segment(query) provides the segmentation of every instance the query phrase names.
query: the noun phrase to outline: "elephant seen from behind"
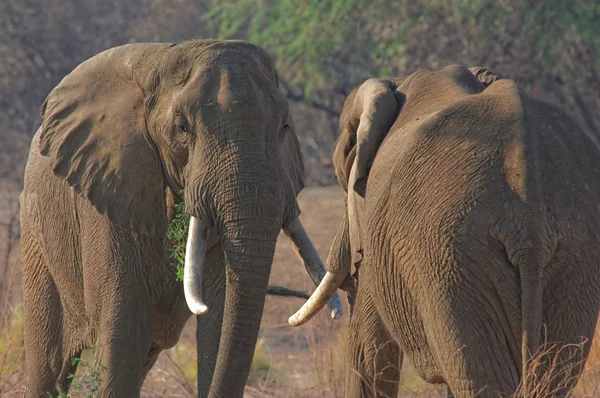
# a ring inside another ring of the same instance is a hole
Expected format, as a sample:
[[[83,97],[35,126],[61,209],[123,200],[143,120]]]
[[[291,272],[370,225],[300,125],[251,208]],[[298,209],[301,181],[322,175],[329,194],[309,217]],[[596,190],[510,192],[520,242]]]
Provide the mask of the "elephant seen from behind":
[[[588,356],[600,305],[600,215],[597,199],[600,195],[600,140],[586,133],[558,107],[532,98],[511,80],[503,79],[484,69],[454,65],[438,70],[422,70],[400,79],[370,79],[352,91],[345,102],[340,120],[340,132],[333,156],[336,175],[346,194],[346,211],[334,241],[326,266],[328,272],[319,288],[290,322],[296,326],[308,320],[349,275],[354,264],[358,283],[351,320],[346,369],[346,397],[396,396],[403,353],[408,356],[421,376],[430,383],[445,383],[456,398],[508,396],[518,390],[524,397],[565,396],[573,388]],[[545,344],[563,348],[546,356],[532,360]],[[549,369],[549,357],[554,356],[559,368]],[[547,390],[539,390],[539,381],[549,381]]]

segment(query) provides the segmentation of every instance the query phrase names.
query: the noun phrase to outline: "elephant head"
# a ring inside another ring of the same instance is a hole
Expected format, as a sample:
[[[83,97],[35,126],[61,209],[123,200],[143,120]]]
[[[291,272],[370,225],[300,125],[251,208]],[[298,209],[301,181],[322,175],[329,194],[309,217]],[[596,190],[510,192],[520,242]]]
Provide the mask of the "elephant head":
[[[331,248],[327,261],[327,273],[320,285],[306,303],[287,321],[295,327],[308,321],[327,301],[331,294],[339,288],[351,272],[352,265],[358,265],[362,258],[363,209],[369,172],[378,150],[385,137],[406,107],[419,107],[423,109],[406,111],[412,115],[430,112],[446,99],[440,97],[425,104],[421,101],[423,88],[429,85],[418,83],[418,91],[411,90],[411,81],[419,80],[428,74],[416,72],[407,78],[379,79],[369,79],[351,92],[344,103],[340,119],[340,133],[334,150],[333,161],[338,181],[346,193],[345,212]],[[468,69],[458,66],[449,66],[446,71],[456,79],[465,81],[465,89],[479,92],[501,78],[486,69],[478,67]],[[409,96],[413,102],[407,103]],[[447,95],[456,95],[449,91]],[[428,86],[435,87],[435,83]]]
[[[202,277],[208,228],[214,228],[220,237],[227,262],[225,313],[220,350],[213,384],[218,396],[228,383],[245,384],[258,333],[277,236],[282,228],[295,246],[314,280],[319,283],[325,270],[300,221],[296,196],[303,187],[303,161],[286,99],[278,89],[278,77],[271,58],[263,49],[241,41],[204,41],[192,40],[176,44],[132,44],[110,49],[82,63],[51,92],[42,107],[41,153],[51,159],[54,172],[112,222],[134,233],[164,237],[168,226],[165,190],[185,193],[185,211],[191,216],[184,272],[185,297],[192,314],[202,314],[208,311],[202,299]],[[339,300],[334,306],[334,317],[340,316]]]
[[[288,320],[290,324],[296,326],[308,321],[316,312],[315,308],[320,308],[327,302],[329,295],[336,291],[349,274],[352,265],[360,262],[362,209],[368,172],[379,146],[395,120],[403,102],[403,96],[395,90],[397,82],[389,80],[370,79],[352,91],[345,101],[340,118],[340,132],[333,155],[333,161],[337,178],[346,193],[345,210],[341,224],[336,234],[327,262],[328,270],[321,284],[302,308]]]

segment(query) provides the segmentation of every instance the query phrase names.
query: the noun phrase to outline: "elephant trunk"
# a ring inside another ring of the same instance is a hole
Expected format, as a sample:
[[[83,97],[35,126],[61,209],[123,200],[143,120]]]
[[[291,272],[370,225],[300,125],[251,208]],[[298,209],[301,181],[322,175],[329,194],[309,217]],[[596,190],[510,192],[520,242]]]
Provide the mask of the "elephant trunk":
[[[245,173],[242,179],[235,184],[242,188],[237,198],[229,203],[222,203],[220,212],[222,220],[219,230],[226,261],[226,277],[225,304],[220,346],[211,389],[211,396],[242,396],[249,372],[259,331],[277,238],[282,226],[282,196],[279,189],[273,184],[265,183],[263,178],[254,178]]]

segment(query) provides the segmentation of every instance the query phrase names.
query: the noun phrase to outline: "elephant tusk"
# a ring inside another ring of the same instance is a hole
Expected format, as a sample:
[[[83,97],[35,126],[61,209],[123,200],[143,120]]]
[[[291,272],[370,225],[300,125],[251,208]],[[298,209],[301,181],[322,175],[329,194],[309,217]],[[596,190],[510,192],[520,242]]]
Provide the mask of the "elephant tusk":
[[[346,274],[342,273],[336,274],[328,271],[315,291],[304,305],[293,315],[288,319],[288,323],[292,326],[299,326],[305,323],[313,317],[327,302],[334,294],[337,294],[337,290],[346,278]]]
[[[202,297],[202,275],[205,261],[207,228],[200,220],[191,215],[190,219],[185,258],[184,273],[184,291],[186,302],[191,312],[196,315],[202,315],[206,313],[208,309],[204,303]]]
[[[298,217],[289,226],[284,228],[284,232],[290,241],[294,250],[301,259],[309,275],[315,284],[315,286],[319,286],[326,274],[325,268],[316,250]],[[331,312],[330,313],[332,319],[338,319],[342,314],[342,304],[338,293],[335,291],[330,296],[328,300],[328,306]]]

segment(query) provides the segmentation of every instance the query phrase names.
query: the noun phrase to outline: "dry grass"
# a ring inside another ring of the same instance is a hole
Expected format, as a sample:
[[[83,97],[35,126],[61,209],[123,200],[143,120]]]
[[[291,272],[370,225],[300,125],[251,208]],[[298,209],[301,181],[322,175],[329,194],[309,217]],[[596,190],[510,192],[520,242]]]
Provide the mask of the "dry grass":
[[[526,378],[530,386],[526,390],[523,381],[512,398],[545,397],[564,396],[564,392],[570,390],[576,382],[582,363],[581,357],[582,357],[584,342],[580,344],[569,344],[545,343],[533,357],[529,362],[529,370]]]
[[[6,281],[4,291],[0,291],[0,397],[22,396],[24,375],[23,368],[23,361],[24,357],[23,348],[23,321],[22,312],[18,304],[14,304],[7,298],[16,296],[14,290],[18,285],[13,283],[15,278],[12,277],[13,272],[7,272],[8,277]]]
[[[338,322],[330,320],[326,311],[322,311],[314,320],[303,326],[294,329],[287,324],[287,319],[301,304],[302,300],[268,297],[262,322],[260,336],[246,393],[246,397],[289,398],[334,398],[343,397],[343,367],[346,345],[347,312]],[[7,275],[0,296],[0,397],[21,397],[24,389],[23,373],[22,324],[19,307],[20,299],[20,281],[18,265],[18,253],[14,253],[8,270],[0,269],[0,275]],[[196,368],[195,319],[191,318],[184,330],[180,343],[174,348],[163,353],[150,373],[143,387],[142,397],[196,397]],[[301,218],[321,256],[325,259],[343,211],[341,191],[336,187],[306,189],[301,195],[299,204],[303,212]],[[312,292],[314,287],[283,234],[278,243],[271,279],[272,283]],[[600,341],[595,339],[587,365],[574,393],[578,397],[589,397],[600,396]],[[417,376],[410,364],[405,361],[401,376],[400,397],[445,397],[445,389],[427,384]]]

